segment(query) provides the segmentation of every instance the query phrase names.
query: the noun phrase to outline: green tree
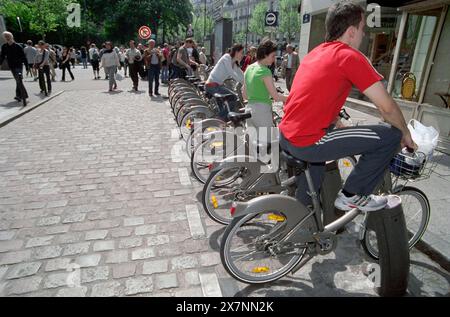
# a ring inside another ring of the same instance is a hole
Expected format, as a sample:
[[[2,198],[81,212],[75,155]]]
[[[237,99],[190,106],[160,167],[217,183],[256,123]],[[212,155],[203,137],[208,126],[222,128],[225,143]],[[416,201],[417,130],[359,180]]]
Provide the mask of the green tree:
[[[301,25],[300,20],[300,16],[297,11],[298,5],[299,5],[298,0],[281,0],[279,5],[280,9],[280,18],[279,31],[284,34],[289,42],[294,38],[297,33],[300,32]]]
[[[257,5],[252,13],[251,20],[250,18],[249,25],[249,31],[254,34],[261,36],[267,35],[266,34],[265,19],[265,15],[268,10],[268,6],[266,2],[262,2]]]
[[[67,5],[72,1],[68,0],[34,0],[36,1],[29,2],[33,17],[30,23],[30,29],[40,36],[45,40],[48,33],[56,31],[58,28],[62,28],[66,25],[67,11]]]
[[[246,40],[246,33],[242,31],[241,32],[235,33],[233,35],[233,43],[235,43],[244,44]]]
[[[9,0],[0,0],[0,13],[4,16],[5,20],[8,30],[16,35],[20,32],[20,28],[16,17],[19,17],[21,22],[23,32],[30,32],[30,24],[33,18],[33,13],[31,9],[27,3],[19,1]]]
[[[204,35],[209,36],[213,31],[214,27],[214,23],[213,19],[208,16],[200,16],[198,17],[194,17],[193,23],[192,24],[194,32],[194,39],[198,42],[203,42],[204,38]],[[206,29],[206,34],[204,34],[204,33]],[[205,27],[206,24],[206,28]]]

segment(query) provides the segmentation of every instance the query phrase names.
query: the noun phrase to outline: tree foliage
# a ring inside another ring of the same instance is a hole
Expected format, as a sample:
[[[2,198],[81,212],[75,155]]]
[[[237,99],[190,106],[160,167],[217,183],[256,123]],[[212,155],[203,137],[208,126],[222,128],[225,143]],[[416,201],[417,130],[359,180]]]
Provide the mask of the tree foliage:
[[[149,25],[154,34],[159,34],[168,38],[178,36],[184,32],[188,24],[192,22],[192,5],[190,0],[179,0],[175,1],[161,0],[0,0],[0,11],[5,17],[7,28],[23,39],[36,39],[46,38],[50,41],[63,43],[68,42],[72,45],[83,44],[87,40],[98,41],[111,40],[124,43],[131,39],[138,37],[137,31],[141,25]],[[66,21],[68,14],[66,8],[69,3],[79,3],[81,7],[81,28],[68,28]],[[20,29],[16,19],[19,15],[21,20],[24,34],[20,34]]]
[[[295,35],[300,32],[301,23],[300,22],[300,16],[297,10],[299,4],[299,0],[281,0],[279,5],[280,9],[280,14],[279,31],[284,34],[289,42],[293,38],[295,38]]]
[[[261,36],[263,36],[266,34],[265,19],[265,15],[268,10],[268,6],[266,2],[262,2],[257,5],[252,13],[251,20],[250,18],[249,25],[249,31],[254,34]]]

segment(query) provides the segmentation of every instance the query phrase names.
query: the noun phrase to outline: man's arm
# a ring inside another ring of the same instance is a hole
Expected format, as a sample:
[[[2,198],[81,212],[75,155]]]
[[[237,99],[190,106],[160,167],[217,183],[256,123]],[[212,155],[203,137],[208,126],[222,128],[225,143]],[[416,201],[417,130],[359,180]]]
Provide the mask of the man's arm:
[[[402,147],[407,147],[416,150],[417,146],[412,139],[410,133],[403,115],[399,107],[392,97],[388,93],[384,86],[383,86],[381,82],[377,82],[362,92],[376,105],[385,121],[395,127],[402,131],[403,135],[402,143]]]

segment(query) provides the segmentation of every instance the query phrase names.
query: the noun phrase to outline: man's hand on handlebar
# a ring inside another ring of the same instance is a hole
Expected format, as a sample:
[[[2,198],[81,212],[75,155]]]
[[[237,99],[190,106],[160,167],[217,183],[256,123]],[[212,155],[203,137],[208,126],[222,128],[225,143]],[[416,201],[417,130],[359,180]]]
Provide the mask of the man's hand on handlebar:
[[[418,150],[418,146],[417,145],[413,140],[408,130],[408,133],[404,133],[403,136],[401,143],[402,150],[403,148],[407,148],[410,150],[414,152]]]

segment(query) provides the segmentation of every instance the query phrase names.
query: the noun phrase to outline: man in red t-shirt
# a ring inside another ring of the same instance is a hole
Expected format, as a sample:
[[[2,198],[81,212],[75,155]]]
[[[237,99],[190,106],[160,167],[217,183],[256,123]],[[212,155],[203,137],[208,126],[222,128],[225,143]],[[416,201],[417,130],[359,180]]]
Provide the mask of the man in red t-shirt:
[[[365,212],[385,209],[387,202],[387,197],[371,195],[381,179],[392,158],[398,151],[401,146],[416,149],[404,118],[398,106],[380,82],[383,78],[373,67],[370,62],[359,50],[364,34],[365,21],[364,8],[350,1],[340,1],[329,9],[326,22],[327,33],[326,42],[314,49],[303,59],[295,77],[290,95],[285,106],[285,115],[280,126],[281,138],[280,143],[283,150],[300,159],[312,163],[310,170],[316,189],[320,189],[325,170],[325,162],[335,160],[352,155],[362,155],[359,161],[334,204],[339,209],[347,211],[357,208]],[[355,86],[362,92],[377,106],[388,125],[366,126],[333,129],[341,126],[338,117],[341,110],[353,86]],[[310,204],[310,198],[306,191],[306,179],[303,174],[298,180],[297,198],[305,204]]]

